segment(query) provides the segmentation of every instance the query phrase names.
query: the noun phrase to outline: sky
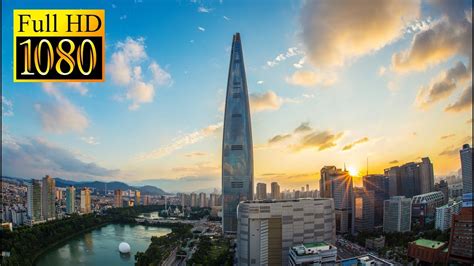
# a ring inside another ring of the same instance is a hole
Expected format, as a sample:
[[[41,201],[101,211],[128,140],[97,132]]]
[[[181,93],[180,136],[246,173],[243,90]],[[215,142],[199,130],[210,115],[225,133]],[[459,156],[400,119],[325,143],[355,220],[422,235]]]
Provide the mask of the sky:
[[[47,174],[76,181],[87,180],[122,181],[127,183],[156,185],[168,191],[193,191],[220,188],[223,113],[232,35],[239,31],[242,39],[252,115],[255,183],[278,181],[283,188],[293,189],[309,184],[311,189],[318,189],[319,170],[326,165],[346,166],[356,177],[368,173],[382,173],[385,168],[430,157],[437,177],[457,174],[460,167],[459,150],[464,143],[472,143],[472,1],[402,1],[347,1],[249,1],[153,1],[149,0],[115,1],[2,1],[2,175],[38,179]],[[14,83],[12,69],[13,9],[105,9],[106,75],[104,83]]]

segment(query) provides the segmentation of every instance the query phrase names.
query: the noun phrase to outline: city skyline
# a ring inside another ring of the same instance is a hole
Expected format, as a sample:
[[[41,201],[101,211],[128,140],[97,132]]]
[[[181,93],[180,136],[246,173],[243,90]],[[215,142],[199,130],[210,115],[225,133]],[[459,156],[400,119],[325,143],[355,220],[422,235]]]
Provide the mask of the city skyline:
[[[344,10],[359,10],[357,3],[310,3],[275,1],[275,12],[266,12],[266,4],[253,4],[248,14],[243,15],[233,3],[150,3],[146,1],[98,3],[90,1],[83,3],[49,3],[56,8],[92,7],[106,9],[108,22],[106,28],[106,83],[13,84],[10,68],[3,67],[2,80],[2,175],[39,179],[47,174],[79,181],[87,180],[120,181],[132,184],[149,184],[172,191],[221,187],[221,156],[226,77],[230,35],[240,31],[244,40],[254,146],[255,183],[278,182],[282,188],[299,188],[309,183],[313,189],[319,185],[319,170],[326,165],[346,166],[354,174],[364,176],[368,157],[370,174],[383,174],[386,168],[430,157],[436,177],[456,174],[460,168],[459,151],[464,143],[472,144],[472,98],[466,98],[472,81],[471,70],[472,11],[469,1],[457,1],[449,6],[432,2],[409,2],[387,1],[371,6],[388,12],[380,18],[363,15],[371,9],[364,5],[360,17],[344,13]],[[11,36],[6,29],[12,26],[12,4],[6,1],[2,18],[3,38],[2,62],[5,67],[11,64]],[[352,29],[352,34],[337,39],[322,25],[314,25],[317,16],[328,21],[334,29],[342,33]],[[436,45],[426,45],[423,41],[432,32],[438,33]],[[141,16],[154,16],[155,24],[139,26]],[[14,5],[35,8],[34,0]],[[183,33],[178,36],[171,34],[177,28]],[[172,16],[189,18],[178,21]],[[353,184],[362,184],[359,177]],[[124,32],[135,32],[132,37]]]

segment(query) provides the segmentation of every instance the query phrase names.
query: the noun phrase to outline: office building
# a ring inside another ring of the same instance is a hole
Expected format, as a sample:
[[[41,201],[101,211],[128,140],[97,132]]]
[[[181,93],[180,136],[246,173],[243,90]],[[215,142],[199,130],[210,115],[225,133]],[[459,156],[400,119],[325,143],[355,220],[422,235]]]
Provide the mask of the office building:
[[[209,207],[213,208],[212,207],[218,206],[218,195],[216,193],[212,193],[210,194]]]
[[[56,218],[56,214],[55,199],[56,198],[55,191],[56,191],[55,184],[55,180],[48,175],[46,175],[42,180],[42,195],[41,199],[42,203],[42,208],[41,206],[43,218],[46,220]]]
[[[351,258],[343,259],[339,260],[335,265],[346,266],[360,266],[358,265],[365,266],[375,265],[378,266],[395,266],[395,264],[387,260],[378,257],[372,254],[366,254],[364,255],[363,255]]]
[[[435,215],[436,208],[444,205],[444,197],[443,193],[439,191],[431,192],[425,194],[417,195],[412,198],[412,217],[414,221],[419,220],[422,224],[426,218],[433,219]]]
[[[197,207],[198,205],[197,198],[197,194],[193,192],[193,193],[190,194],[190,206],[193,207]]]
[[[456,184],[452,184],[448,185],[448,190],[449,198],[455,198],[462,197],[463,191],[463,183],[454,183]]]
[[[420,163],[418,163],[420,180],[420,189],[419,194],[425,194],[434,191],[434,176],[433,165],[428,157],[424,157]]]
[[[80,212],[85,214],[91,212],[91,206],[90,189],[88,188],[83,188],[81,189],[80,200]]]
[[[206,207],[207,207],[207,201],[206,194],[204,192],[200,192],[202,193],[199,193],[199,207],[203,208]]]
[[[337,250],[336,246],[329,244],[325,242],[315,242],[309,243],[299,244],[290,248],[289,256],[288,260],[290,266],[316,265],[332,265],[336,264],[337,256]]]
[[[384,170],[384,174],[389,180],[389,187],[388,196],[390,197],[397,196],[401,194],[401,183],[400,168],[399,166],[395,166]]]
[[[370,231],[374,229],[374,218],[375,194],[373,190],[367,190],[363,188],[354,188],[354,219],[355,231],[359,232]]]
[[[144,205],[146,206],[151,204],[151,196],[147,195],[145,195],[143,199],[143,205]]]
[[[135,193],[135,197],[134,202],[135,206],[140,205],[141,205],[141,192],[138,190],[136,190]]]
[[[254,188],[253,163],[253,150],[249,99],[240,34],[236,33],[233,37],[226,96],[223,133],[222,162],[223,216],[223,232],[233,234],[237,231],[237,206],[241,200],[253,200]]]
[[[267,198],[267,194],[266,185],[265,183],[257,183],[256,192],[257,190],[257,196],[256,194],[257,200],[263,200]]]
[[[394,196],[389,199],[384,201],[384,208],[383,231],[386,232],[406,232],[411,230],[411,213],[412,209],[411,206],[412,200],[403,196]]]
[[[238,228],[237,239],[238,253],[236,254],[240,265],[289,265],[288,258],[290,247],[303,243],[323,242],[335,244],[335,225],[334,202],[332,199],[310,199],[309,198],[296,200],[250,201],[243,201],[238,206]]]
[[[472,172],[472,149],[469,144],[464,144],[461,150],[460,149],[461,165],[462,178],[463,188],[463,193],[472,193],[472,181],[473,177]]]
[[[436,211],[435,228],[440,230],[443,231],[447,230],[452,227],[451,226],[452,221],[452,217],[454,214],[458,214],[461,210],[462,205],[462,201],[451,201],[446,204],[440,207],[436,207]]]
[[[389,199],[389,178],[384,175],[367,175],[363,177],[363,188],[367,191],[374,191],[374,226],[379,226],[383,224],[383,204],[384,200]]]
[[[462,264],[472,265],[474,264],[473,243],[474,239],[473,238],[474,225],[473,220],[474,212],[474,208],[472,204],[472,193],[467,193],[463,195],[463,205],[461,210],[459,214],[454,214],[452,218],[453,219],[452,224],[450,236],[449,247],[449,260]]]
[[[365,242],[365,246],[367,249],[374,250],[379,250],[385,247],[385,238],[384,236],[381,236],[377,237],[367,238]]]
[[[75,213],[75,187],[73,186],[69,186],[66,190],[66,213],[69,214]]]
[[[282,199],[281,195],[280,194],[280,187],[278,183],[276,182],[272,182],[271,185],[271,195],[272,199],[279,200],[277,199]]]
[[[119,208],[123,207],[124,205],[123,206],[122,190],[118,189],[114,191],[114,207]]]
[[[448,182],[445,180],[440,180],[440,182],[435,184],[435,188],[434,189],[435,191],[439,191],[443,193],[444,197],[444,203],[447,203],[449,199],[449,195]]]
[[[447,242],[435,241],[421,238],[412,242],[408,243],[408,256],[414,259],[420,263],[420,265],[426,264],[433,265],[443,265],[446,263],[448,255],[447,250]]]
[[[41,221],[42,219],[42,198],[41,200],[42,194],[41,182],[42,181],[33,179],[32,178],[31,183],[28,184],[27,192],[28,210],[28,215],[31,220],[37,221]]]
[[[353,199],[353,183],[352,178],[346,170],[337,169],[335,166],[326,166],[321,169],[321,177],[320,182],[322,198],[333,198],[334,202],[336,219],[336,231],[341,234],[346,233],[354,233]]]

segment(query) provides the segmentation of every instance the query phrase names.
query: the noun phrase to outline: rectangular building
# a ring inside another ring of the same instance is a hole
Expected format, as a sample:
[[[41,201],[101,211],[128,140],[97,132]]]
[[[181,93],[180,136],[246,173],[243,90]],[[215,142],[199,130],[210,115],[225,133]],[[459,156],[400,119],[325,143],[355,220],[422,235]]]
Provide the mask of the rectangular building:
[[[472,181],[473,177],[472,172],[472,149],[469,144],[464,144],[461,150],[460,149],[461,165],[462,178],[463,188],[463,193],[471,193],[473,192],[472,187]]]
[[[459,214],[460,211],[462,206],[462,202],[460,201],[451,201],[446,204],[440,207],[436,207],[436,211],[435,228],[444,231],[450,228],[451,228],[452,218],[453,214]]]
[[[88,188],[83,188],[81,189],[80,200],[80,212],[86,214],[91,212],[91,204],[90,189]]]
[[[419,220],[424,223],[425,218],[434,219],[436,208],[444,205],[444,197],[443,193],[439,191],[427,193],[425,194],[417,195],[412,198],[412,217],[414,220]]]
[[[41,207],[43,218],[46,220],[54,218],[56,218],[56,208],[55,201],[56,197],[55,190],[56,192],[55,184],[55,180],[48,175],[46,175],[42,180],[42,195],[41,199],[42,203],[42,207]]]
[[[66,190],[66,212],[67,214],[71,214],[75,212],[75,187],[73,186],[68,186]]]
[[[248,201],[243,201],[238,206],[237,256],[239,265],[288,265],[288,257],[290,248],[295,245],[303,243],[322,242],[333,244],[335,243],[335,224],[334,201],[331,199],[309,199],[288,200]]]
[[[114,207],[116,208],[120,208],[124,206],[123,204],[122,191],[123,190],[118,189],[114,191]]]
[[[474,264],[473,243],[474,239],[473,238],[474,222],[473,224],[474,207],[470,206],[471,207],[463,207],[460,213],[453,215],[453,219],[452,224],[449,245],[449,260],[457,262],[461,264],[468,264],[470,265]]]
[[[316,242],[310,243],[301,244],[291,247],[289,254],[289,265],[293,266],[312,265],[320,265],[324,264],[329,265],[335,265],[337,258],[337,248],[333,245],[323,242]]]
[[[266,185],[265,183],[257,183],[256,191],[257,193],[256,198],[257,196],[257,200],[263,200],[267,198],[267,194]]]
[[[32,179],[31,181],[32,182],[28,184],[27,196],[28,206],[28,215],[31,220],[38,221],[42,220],[42,198],[41,200],[42,194],[41,180]]]
[[[355,231],[361,232],[373,230],[374,226],[375,194],[373,190],[366,190],[363,188],[354,188],[354,209]]]
[[[384,201],[384,209],[383,232],[406,232],[411,230],[411,210],[412,212],[411,204],[412,202],[410,198],[406,198],[403,196],[394,196],[389,199]]]
[[[408,256],[420,262],[428,263],[432,265],[442,265],[446,263],[447,259],[447,243],[445,242],[435,241],[421,238],[417,240],[409,243],[408,244]]]

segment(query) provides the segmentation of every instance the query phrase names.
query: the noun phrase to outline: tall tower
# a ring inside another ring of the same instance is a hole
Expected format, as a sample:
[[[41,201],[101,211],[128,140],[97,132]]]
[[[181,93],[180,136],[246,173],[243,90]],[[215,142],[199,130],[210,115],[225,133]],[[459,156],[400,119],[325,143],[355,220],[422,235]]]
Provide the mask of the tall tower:
[[[91,211],[91,206],[90,189],[88,188],[83,188],[81,189],[80,200],[80,209],[81,213],[90,213]]]
[[[42,203],[42,212],[43,218],[47,220],[47,219],[54,218],[56,217],[55,198],[55,180],[48,175],[46,175],[42,180],[42,195],[41,199]]]
[[[28,184],[27,198],[28,202],[28,216],[29,216],[31,220],[39,221],[42,220],[42,184],[40,180],[31,179],[31,183]]]
[[[223,218],[223,229],[224,233],[236,233],[237,229],[237,206],[241,200],[253,200],[253,189],[254,185],[253,168],[253,151],[251,127],[251,122],[248,93],[240,34],[236,33],[233,38],[228,77],[224,120],[222,160]]]
[[[66,212],[69,214],[71,214],[75,212],[75,187],[73,186],[69,186],[66,190]]]
[[[463,194],[471,193],[473,192],[472,187],[472,177],[473,179],[472,172],[472,149],[469,144],[464,144],[461,150],[460,151],[462,175],[463,187]]]

